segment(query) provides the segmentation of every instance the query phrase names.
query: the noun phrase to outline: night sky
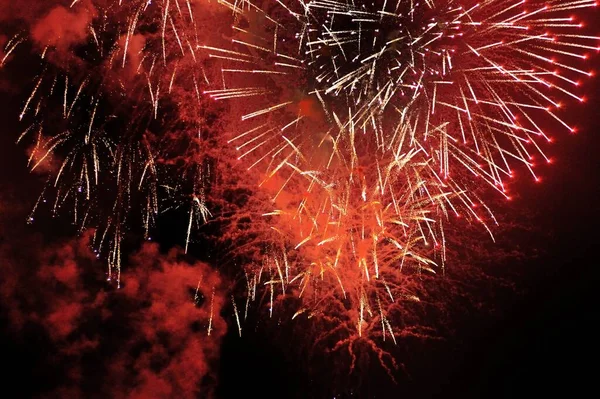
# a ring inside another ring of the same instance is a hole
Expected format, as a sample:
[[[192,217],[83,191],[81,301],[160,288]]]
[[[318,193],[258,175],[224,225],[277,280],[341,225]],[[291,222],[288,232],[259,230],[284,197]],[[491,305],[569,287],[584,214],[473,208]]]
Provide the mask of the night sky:
[[[464,291],[440,288],[449,302],[442,338],[429,341],[406,340],[392,351],[406,367],[395,372],[396,384],[374,360],[349,374],[347,358],[306,353],[309,324],[289,325],[285,317],[264,318],[264,312],[251,309],[240,338],[231,305],[232,273],[218,272],[210,264],[223,261],[223,252],[201,234],[188,254],[183,254],[181,239],[187,222],[186,213],[175,212],[159,220],[152,241],[144,243],[137,231],[126,245],[122,289],[106,281],[105,259],[96,259],[89,246],[90,232],[79,232],[67,217],[54,217],[45,209],[36,214],[34,223],[26,223],[45,181],[43,172],[30,172],[27,162],[31,147],[14,144],[26,125],[17,120],[38,72],[34,48],[23,46],[11,61],[0,68],[0,105],[2,120],[0,140],[0,345],[4,360],[3,391],[9,398],[121,397],[125,398],[170,397],[235,398],[242,396],[275,398],[336,397],[394,398],[398,397],[503,398],[561,395],[572,397],[594,392],[599,349],[596,328],[600,323],[596,290],[600,280],[597,232],[600,225],[600,123],[598,118],[600,83],[597,76],[585,82],[586,103],[570,108],[566,116],[578,126],[577,134],[556,133],[548,151],[554,163],[539,167],[540,184],[529,178],[518,179],[511,187],[517,194],[510,202],[498,201],[498,220],[517,227],[499,229],[498,249],[460,259],[454,273],[450,262],[447,280],[470,278],[470,268],[481,269],[482,275],[495,277],[465,282]],[[7,0],[0,2],[0,46],[12,35],[35,26],[48,9],[37,5],[27,12]],[[214,290],[213,334],[206,336],[211,289],[195,292],[199,276]],[[468,238],[487,248],[495,248],[483,232]],[[64,30],[63,35],[77,35],[77,26]],[[201,232],[206,235],[215,234],[208,228]],[[597,55],[589,63],[598,64]],[[467,259],[472,265],[459,264]]]

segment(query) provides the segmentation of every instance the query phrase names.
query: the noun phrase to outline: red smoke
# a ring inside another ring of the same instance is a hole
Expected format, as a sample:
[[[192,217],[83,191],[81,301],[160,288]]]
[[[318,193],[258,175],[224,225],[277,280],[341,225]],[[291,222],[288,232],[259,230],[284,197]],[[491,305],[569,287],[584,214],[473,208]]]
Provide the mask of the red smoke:
[[[42,238],[28,230],[6,228],[15,222],[4,217],[0,221],[2,241],[0,255],[3,265],[3,277],[0,287],[2,306],[10,324],[9,332],[17,342],[24,331],[33,327],[43,332],[43,339],[49,343],[40,355],[42,367],[58,367],[63,369],[54,386],[56,390],[45,395],[49,397],[87,397],[91,386],[103,397],[132,398],[210,397],[216,384],[215,368],[219,355],[221,338],[226,333],[226,323],[220,314],[225,300],[221,278],[207,264],[196,262],[191,264],[183,259],[178,249],[163,255],[156,244],[146,244],[133,254],[124,272],[122,289],[116,290],[114,284],[105,281],[103,265],[89,248],[90,235],[54,244],[44,243]]]
[[[84,8],[80,7],[75,11],[71,11],[62,6],[58,6],[52,10],[35,24],[32,28],[31,37],[38,43],[43,46],[48,45],[65,48],[82,41],[88,37],[89,31],[89,24],[95,15],[93,6]]]

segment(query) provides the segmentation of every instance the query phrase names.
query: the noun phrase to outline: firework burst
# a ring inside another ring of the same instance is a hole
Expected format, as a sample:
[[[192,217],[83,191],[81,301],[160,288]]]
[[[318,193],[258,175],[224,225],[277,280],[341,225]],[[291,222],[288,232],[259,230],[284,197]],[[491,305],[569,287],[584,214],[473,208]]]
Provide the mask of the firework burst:
[[[198,66],[195,51],[198,42],[195,13],[199,5],[188,2],[149,2],[75,1],[67,8],[58,6],[48,13],[43,22],[33,28],[30,36],[19,32],[6,43],[2,61],[3,66],[23,47],[39,51],[40,70],[33,82],[31,93],[24,103],[19,119],[27,126],[17,142],[29,144],[29,164],[33,172],[40,171],[48,176],[47,184],[28,219],[33,222],[35,214],[44,203],[51,203],[51,214],[69,213],[81,232],[90,227],[98,230],[94,240],[98,256],[105,254],[109,263],[108,278],[120,280],[121,248],[124,236],[138,225],[142,225],[144,236],[148,239],[160,213],[176,208],[187,207],[189,215],[185,245],[187,250],[192,228],[201,225],[210,214],[205,204],[205,186],[210,174],[210,168],[198,149],[211,127],[197,116],[211,113],[200,95],[199,85],[207,82],[202,66]],[[185,91],[185,100],[194,107],[194,120],[181,113],[176,103],[182,96],[178,88],[183,86],[193,88]],[[188,138],[183,148],[179,136]],[[169,155],[175,148],[179,151],[176,156]],[[63,27],[69,22],[77,27]]]
[[[578,93],[581,80],[594,74],[583,66],[589,52],[598,51],[598,38],[580,33],[583,24],[570,12],[597,6],[594,1],[552,2],[463,1],[423,2],[383,0],[357,5],[351,2],[322,1],[244,2],[229,4],[236,18],[233,41],[228,47],[204,46],[212,58],[225,60],[221,68],[223,88],[206,92],[217,100],[243,97],[262,98],[266,106],[243,113],[242,120],[275,119],[279,126],[275,130],[257,129],[242,137],[253,144],[242,155],[268,142],[271,149],[274,138],[286,130],[285,137],[299,146],[307,129],[301,129],[296,138],[289,130],[307,120],[306,104],[316,104],[329,122],[347,130],[351,128],[371,135],[378,146],[393,149],[399,153],[419,149],[434,163],[440,178],[447,179],[453,169],[465,169],[507,197],[504,181],[512,175],[512,166],[516,161],[525,165],[537,181],[533,168],[536,155],[550,163],[541,145],[552,140],[548,131],[557,126],[573,132],[577,129],[560,118],[558,111],[570,100],[582,103],[586,98]],[[264,77],[263,84],[257,85],[255,76]],[[275,153],[288,144],[282,141]],[[304,88],[299,92],[289,88]]]
[[[438,2],[377,1],[361,5],[343,1],[294,1],[220,2],[234,13],[230,43],[216,41],[200,45],[215,67],[209,80],[215,85],[204,92],[215,100],[229,100],[240,121],[232,125],[229,141],[238,150],[238,159],[250,169],[260,169],[262,188],[270,193],[277,209],[265,214],[275,235],[263,259],[250,266],[248,292],[253,298],[259,282],[268,285],[270,312],[277,294],[293,291],[305,300],[295,315],[325,313],[339,300],[350,302],[359,337],[369,325],[380,325],[378,336],[394,334],[385,311],[399,298],[419,299],[412,293],[403,291],[406,269],[431,272],[443,270],[445,242],[443,225],[449,214],[464,215],[486,228],[497,221],[475,192],[490,185],[509,200],[505,179],[513,176],[513,164],[522,163],[538,181],[533,168],[536,155],[550,163],[540,144],[552,140],[547,132],[558,126],[574,133],[575,129],[561,118],[557,110],[570,100],[583,103],[579,79],[593,76],[583,65],[590,51],[597,51],[597,37],[580,34],[581,23],[568,13],[595,6],[595,2],[449,1]]]

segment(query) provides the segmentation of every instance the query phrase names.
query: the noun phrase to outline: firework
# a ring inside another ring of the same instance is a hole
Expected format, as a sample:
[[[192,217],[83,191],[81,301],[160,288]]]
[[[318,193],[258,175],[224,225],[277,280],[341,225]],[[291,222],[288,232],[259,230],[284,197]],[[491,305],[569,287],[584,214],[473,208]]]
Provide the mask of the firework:
[[[483,2],[465,1],[377,1],[365,4],[341,1],[266,1],[220,2],[233,12],[231,42],[213,41],[200,46],[216,67],[209,79],[215,86],[203,92],[215,100],[228,100],[238,121],[232,123],[228,141],[238,150],[238,159],[250,170],[259,169],[261,189],[270,194],[276,209],[264,214],[273,233],[264,232],[265,253],[247,268],[248,298],[256,297],[257,285],[265,284],[270,314],[276,301],[290,294],[304,298],[295,316],[336,313],[334,302],[348,303],[357,334],[383,337],[402,333],[391,325],[387,312],[403,299],[418,300],[405,283],[409,269],[430,273],[443,270],[445,257],[444,224],[450,214],[463,215],[487,228],[497,221],[476,193],[482,187],[491,186],[509,200],[505,179],[512,176],[515,162],[524,164],[537,181],[533,168],[535,155],[550,163],[540,144],[552,139],[547,132],[557,126],[576,131],[556,111],[570,100],[582,102],[579,79],[593,75],[583,66],[589,51],[597,51],[597,37],[580,33],[581,23],[569,12],[596,6],[594,1],[536,2],[487,0]]]
[[[199,144],[208,136],[208,125],[197,118],[185,120],[175,104],[178,86],[192,87],[185,100],[196,106],[195,115],[210,115],[198,87],[206,79],[201,66],[195,72],[197,35],[194,11],[197,7],[189,2],[147,2],[74,1],[68,9],[59,6],[49,13],[47,19],[57,14],[63,20],[87,20],[77,42],[51,33],[30,37],[20,32],[6,43],[2,61],[3,67],[21,46],[39,50],[41,68],[33,83],[31,93],[24,103],[19,118],[26,126],[17,142],[29,144],[31,170],[48,175],[47,183],[29,218],[29,223],[44,203],[50,203],[52,215],[68,213],[81,232],[90,227],[97,230],[94,240],[98,256],[105,254],[108,261],[108,278],[120,281],[121,249],[123,238],[134,226],[142,225],[144,237],[151,240],[151,231],[159,214],[174,208],[188,207],[189,221],[187,225],[185,246],[187,250],[192,228],[201,225],[210,214],[205,204],[205,184],[210,175],[210,167],[198,151]],[[186,137],[185,149],[174,156],[168,154],[176,147],[181,147],[178,136]]]
[[[395,337],[407,333],[390,321],[401,302],[420,300],[406,282],[412,274],[443,273],[445,262],[444,226],[452,215],[463,215],[486,228],[497,221],[476,193],[481,186],[491,186],[509,199],[504,182],[517,160],[532,172],[535,155],[549,162],[540,145],[552,139],[547,132],[557,126],[576,131],[557,112],[568,100],[585,101],[579,92],[580,79],[593,75],[583,66],[588,52],[597,51],[597,37],[580,33],[581,23],[568,13],[595,6],[594,1],[440,1],[380,0],[358,5],[350,1],[219,1],[217,6],[185,0],[78,1],[58,12],[68,15],[78,11],[90,19],[77,43],[33,40],[43,64],[19,116],[26,126],[19,142],[30,141],[30,169],[48,174],[48,183],[33,211],[49,199],[53,213],[70,212],[79,230],[96,227],[96,251],[108,257],[108,277],[120,279],[122,241],[131,227],[140,225],[147,239],[159,214],[174,208],[185,208],[185,250],[193,237],[193,229],[209,220],[231,222],[226,238],[235,242],[229,256],[238,255],[246,264],[246,306],[232,298],[238,332],[250,301],[261,291],[267,296],[271,315],[278,299],[290,297],[302,299],[292,318],[302,315],[328,317],[343,303],[358,337]],[[228,212],[225,175],[242,170],[247,174],[228,177],[231,185],[248,186],[254,213]],[[213,7],[233,15],[228,38],[207,31]],[[3,67],[29,39],[19,33],[6,43],[0,63]],[[229,114],[213,103],[228,99]]]

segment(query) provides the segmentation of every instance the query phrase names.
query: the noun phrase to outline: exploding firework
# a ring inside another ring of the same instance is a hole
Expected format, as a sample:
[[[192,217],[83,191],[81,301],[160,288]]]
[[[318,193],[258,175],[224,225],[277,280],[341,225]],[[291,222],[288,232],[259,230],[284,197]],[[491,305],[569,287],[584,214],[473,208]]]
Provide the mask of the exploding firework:
[[[449,214],[464,215],[485,227],[496,220],[476,194],[481,187],[491,186],[509,199],[505,179],[513,176],[513,163],[522,163],[538,181],[533,169],[535,155],[550,162],[539,144],[551,140],[547,131],[557,126],[576,131],[557,112],[568,100],[585,101],[578,91],[579,79],[593,75],[583,65],[589,51],[597,51],[597,38],[579,33],[583,25],[569,12],[596,6],[594,1],[552,2],[463,1],[425,2],[399,1],[377,1],[366,4],[330,1],[220,2],[233,12],[232,38],[229,43],[220,40],[200,45],[216,67],[209,76],[216,86],[204,92],[215,100],[229,100],[241,121],[233,122],[229,139],[248,170],[259,169],[261,188],[270,193],[277,209],[265,214],[273,232],[262,259],[249,266],[248,293],[254,298],[257,284],[266,284],[271,311],[277,296],[292,292],[305,299],[295,315],[335,312],[333,303],[346,302],[354,315],[358,337],[368,330],[374,336],[395,335],[386,312],[402,299],[418,299],[404,283],[407,270],[413,265],[418,272],[443,270],[445,242],[443,225]]]
[[[594,1],[551,2],[499,1],[461,1],[423,2],[382,0],[363,4],[329,1],[240,2],[230,6],[236,18],[232,43],[226,47],[205,46],[211,57],[226,62],[221,69],[223,88],[206,92],[216,99],[245,97],[261,99],[266,106],[243,113],[242,120],[276,119],[279,127],[257,128],[242,137],[247,144],[240,156],[266,145],[273,153],[286,154],[281,147],[301,146],[308,129],[302,127],[295,135],[292,128],[306,122],[308,104],[315,104],[330,124],[338,130],[353,129],[371,135],[378,146],[393,149],[399,154],[417,148],[434,164],[441,179],[449,178],[452,170],[464,168],[508,197],[503,181],[512,175],[512,164],[516,161],[524,164],[537,180],[533,167],[536,154],[549,162],[540,145],[552,140],[548,131],[557,125],[572,133],[577,129],[561,119],[557,111],[569,100],[583,102],[586,98],[577,93],[582,79],[594,74],[583,66],[589,52],[598,50],[597,37],[580,34],[583,24],[569,12],[597,6]],[[265,76],[261,86],[253,76]],[[273,144],[281,134],[286,139]]]
[[[122,241],[129,231],[141,224],[145,238],[151,239],[151,231],[160,213],[176,208],[188,208],[189,217],[185,245],[187,249],[192,229],[203,223],[210,214],[205,204],[205,187],[210,175],[210,165],[199,149],[212,127],[204,118],[216,119],[200,93],[199,85],[206,80],[202,66],[198,66],[195,54],[198,39],[194,11],[199,6],[186,2],[150,2],[74,1],[69,8],[56,6],[32,29],[31,35],[18,33],[6,43],[2,61],[3,67],[21,46],[39,52],[40,68],[19,117],[26,127],[17,142],[29,144],[29,162],[32,172],[40,172],[48,176],[47,183],[29,218],[29,223],[44,203],[49,203],[52,215],[69,213],[80,232],[90,227],[96,229],[95,248],[99,256],[105,254],[108,261],[108,278],[120,279]],[[176,101],[185,101],[194,106],[193,118],[179,112]],[[183,94],[176,89],[182,86],[193,88]]]

